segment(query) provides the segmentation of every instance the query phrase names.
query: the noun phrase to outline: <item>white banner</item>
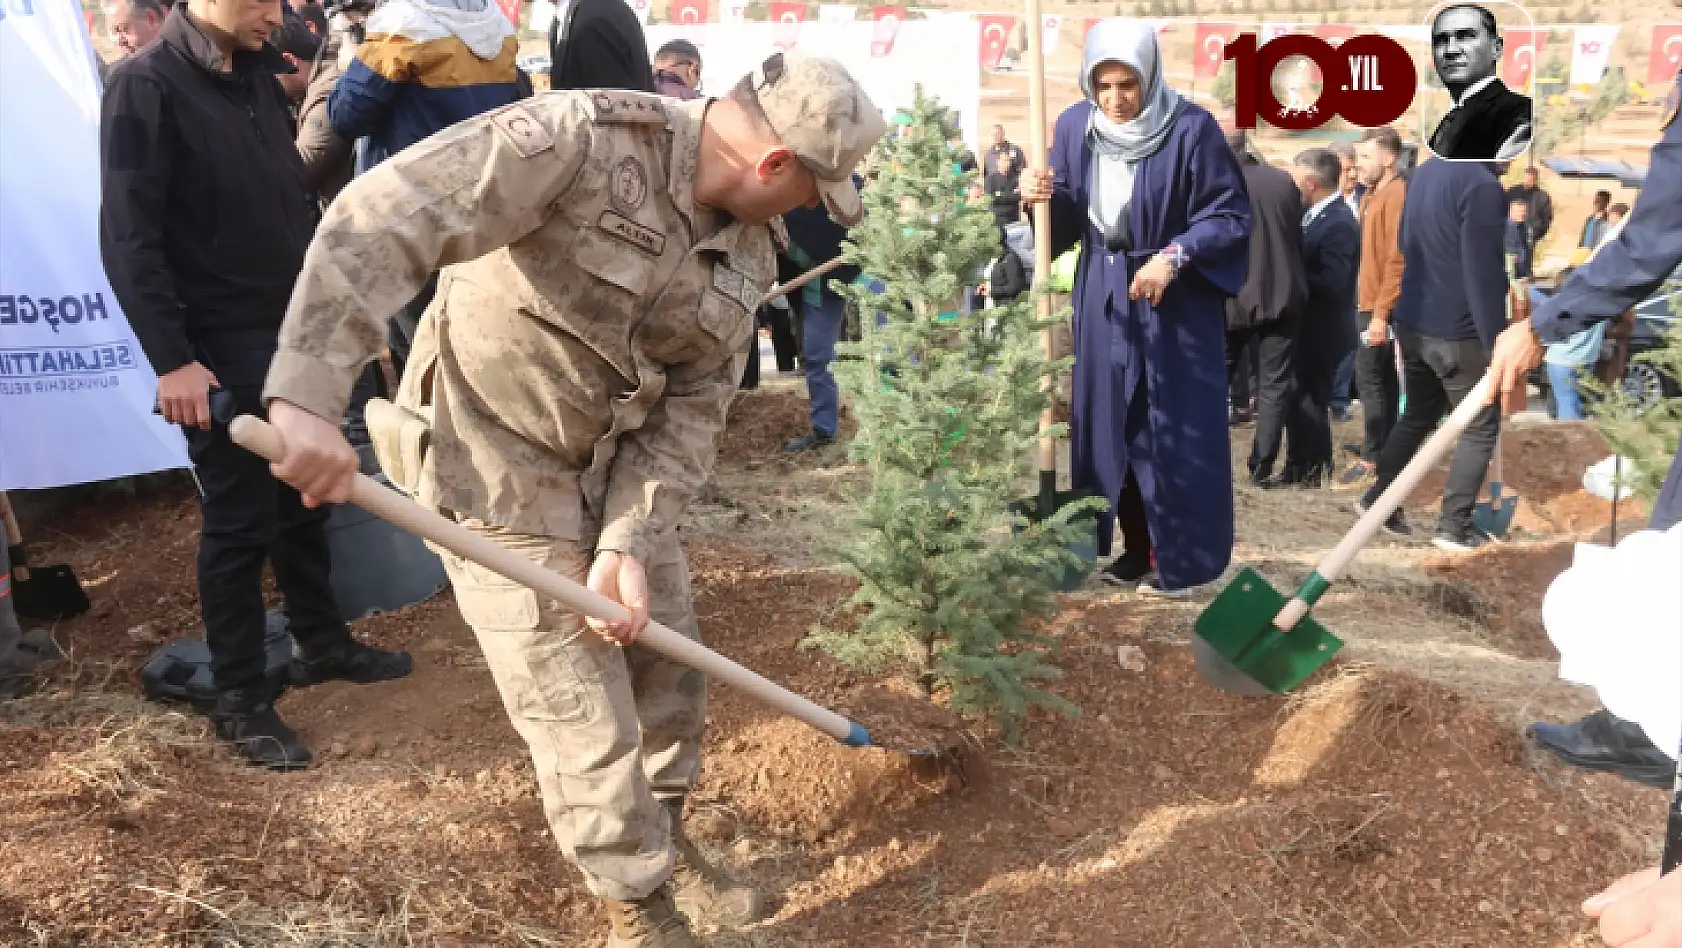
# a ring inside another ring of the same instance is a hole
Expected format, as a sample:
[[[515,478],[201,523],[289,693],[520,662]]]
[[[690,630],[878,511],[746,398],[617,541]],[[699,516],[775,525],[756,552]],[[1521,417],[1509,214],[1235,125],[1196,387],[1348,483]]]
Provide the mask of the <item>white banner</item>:
[[[877,25],[870,21],[828,24],[823,28],[823,55],[840,61],[864,88],[875,105],[890,119],[896,109],[912,105],[915,87],[921,85],[925,94],[938,98],[941,104],[956,111],[966,144],[979,155],[981,83],[979,25],[966,15],[929,20],[906,20],[899,25],[896,43],[885,56],[873,56],[872,47]],[[702,79],[704,89],[729,89],[766,57],[778,51],[776,23],[749,23],[741,25],[715,24],[680,26],[660,24],[648,27],[644,34],[651,53],[670,39],[685,38],[706,48]],[[939,56],[928,55],[931,49],[942,50]]]
[[[1264,22],[1261,27],[1261,34],[1258,38],[1261,43],[1292,33],[1299,24],[1290,23]]]
[[[1618,25],[1577,26],[1573,31],[1573,46],[1569,80],[1571,85],[1594,85],[1600,82],[1607,69],[1612,49],[1619,29]]]
[[[101,174],[98,148],[100,83],[80,4],[69,0],[35,0],[29,3],[5,3],[0,24],[0,141],[8,143],[0,167],[0,490],[49,488],[188,466],[184,437],[153,413],[157,380],[123,315],[103,271],[98,234]]]
[[[849,4],[820,4],[818,8],[818,21],[825,24],[854,22],[857,18],[857,8]]]
[[[1064,22],[1064,16],[1052,14],[1053,15],[1042,15],[1042,33],[1043,41],[1042,54],[1049,57],[1059,46],[1062,27]]]
[[[739,25],[745,23],[746,12],[749,4],[746,0],[723,0],[720,23],[730,25]]]

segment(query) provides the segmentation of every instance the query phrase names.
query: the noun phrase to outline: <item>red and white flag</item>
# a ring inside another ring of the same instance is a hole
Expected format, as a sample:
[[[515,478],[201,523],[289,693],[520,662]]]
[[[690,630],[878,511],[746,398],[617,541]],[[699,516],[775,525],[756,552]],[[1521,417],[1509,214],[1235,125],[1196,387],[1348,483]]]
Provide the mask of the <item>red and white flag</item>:
[[[1199,22],[1194,37],[1194,78],[1204,79],[1217,77],[1225,60],[1224,48],[1239,32],[1239,23],[1219,23]]]
[[[981,26],[980,49],[981,68],[992,69],[996,68],[1009,44],[1009,38],[1016,21],[1016,16],[1005,14],[977,14],[976,18]]]
[[[1057,49],[1060,43],[1060,35],[1064,20],[1062,15],[1051,14],[1042,16],[1042,54],[1048,56]]]
[[[496,0],[498,6],[513,26],[517,29],[519,25],[519,14],[523,0]]]
[[[1653,30],[1649,57],[1647,83],[1662,83],[1675,79],[1682,68],[1682,24],[1658,24]]]
[[[806,4],[797,0],[773,0],[769,7],[773,24],[774,44],[780,49],[786,51],[794,48],[797,44],[807,12]]]
[[[1521,91],[1528,89],[1549,31],[1545,29],[1516,28],[1504,30],[1504,49],[1501,67],[1501,79],[1508,87]]]
[[[1263,23],[1258,38],[1258,43],[1265,43],[1278,37],[1290,34],[1297,29],[1298,24],[1292,23],[1284,23],[1271,22]]]
[[[906,10],[905,6],[875,6],[872,11],[873,31],[871,48],[873,57],[882,58],[891,54],[898,31],[905,18]]]
[[[707,0],[672,0],[669,9],[669,15],[672,23],[680,25],[696,25],[708,22],[708,13]]]

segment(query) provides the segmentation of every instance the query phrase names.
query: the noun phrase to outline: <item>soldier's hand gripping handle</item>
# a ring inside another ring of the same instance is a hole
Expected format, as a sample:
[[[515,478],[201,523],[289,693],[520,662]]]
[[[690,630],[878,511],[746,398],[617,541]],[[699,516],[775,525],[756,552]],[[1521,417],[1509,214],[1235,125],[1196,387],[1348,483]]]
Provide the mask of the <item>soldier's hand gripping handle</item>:
[[[350,501],[355,476],[359,468],[358,457],[337,425],[282,399],[274,399],[269,405],[269,422],[279,434],[280,438],[264,437],[262,444],[247,445],[271,462],[271,470],[277,478],[297,489],[307,507],[314,508],[326,503],[338,504]]]

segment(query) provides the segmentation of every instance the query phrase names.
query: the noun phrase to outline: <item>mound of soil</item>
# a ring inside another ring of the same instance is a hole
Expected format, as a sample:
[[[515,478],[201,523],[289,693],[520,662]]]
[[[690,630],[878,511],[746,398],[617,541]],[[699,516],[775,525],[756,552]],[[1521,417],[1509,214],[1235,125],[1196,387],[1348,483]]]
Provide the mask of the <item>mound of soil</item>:
[[[1496,647],[1522,658],[1553,659],[1559,658],[1542,624],[1541,606],[1545,592],[1554,579],[1571,565],[1575,543],[1570,540],[1534,543],[1511,543],[1486,546],[1470,554],[1427,557],[1422,564],[1427,574],[1439,579],[1440,606],[1446,611],[1477,622]]]

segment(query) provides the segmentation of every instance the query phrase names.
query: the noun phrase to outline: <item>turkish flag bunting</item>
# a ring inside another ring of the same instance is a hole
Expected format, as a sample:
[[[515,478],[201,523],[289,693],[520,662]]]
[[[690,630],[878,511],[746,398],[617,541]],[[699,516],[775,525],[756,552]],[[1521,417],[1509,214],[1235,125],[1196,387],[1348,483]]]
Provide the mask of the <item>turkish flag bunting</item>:
[[[782,23],[797,23],[805,21],[807,17],[807,5],[802,2],[792,2],[792,0],[776,0],[770,4],[771,19],[775,22]]]
[[[1016,20],[1015,15],[991,14],[976,14],[977,19],[981,26],[980,53],[982,69],[991,69],[996,68],[1009,42],[1009,37]]]
[[[1662,83],[1676,79],[1682,67],[1682,24],[1658,24],[1653,30],[1649,58],[1647,83]]]
[[[1312,34],[1334,47],[1356,35],[1358,31],[1356,27],[1350,25],[1334,24],[1323,24],[1312,27]]]
[[[672,23],[681,25],[702,24],[708,22],[708,13],[707,0],[672,0],[669,10],[669,15]]]
[[[1194,78],[1203,79],[1217,77],[1225,60],[1224,46],[1239,33],[1239,23],[1209,23],[1197,23],[1194,39]]]
[[[891,55],[899,27],[903,23],[907,11],[905,6],[877,6],[873,8],[873,35],[871,47],[873,57],[882,58]]]
[[[1506,85],[1521,92],[1528,88],[1549,31],[1545,29],[1527,29],[1520,28],[1504,30],[1504,49],[1501,67],[1501,78]]]
[[[497,4],[499,8],[509,20],[517,29],[519,24],[518,19],[523,0],[497,0]]]

